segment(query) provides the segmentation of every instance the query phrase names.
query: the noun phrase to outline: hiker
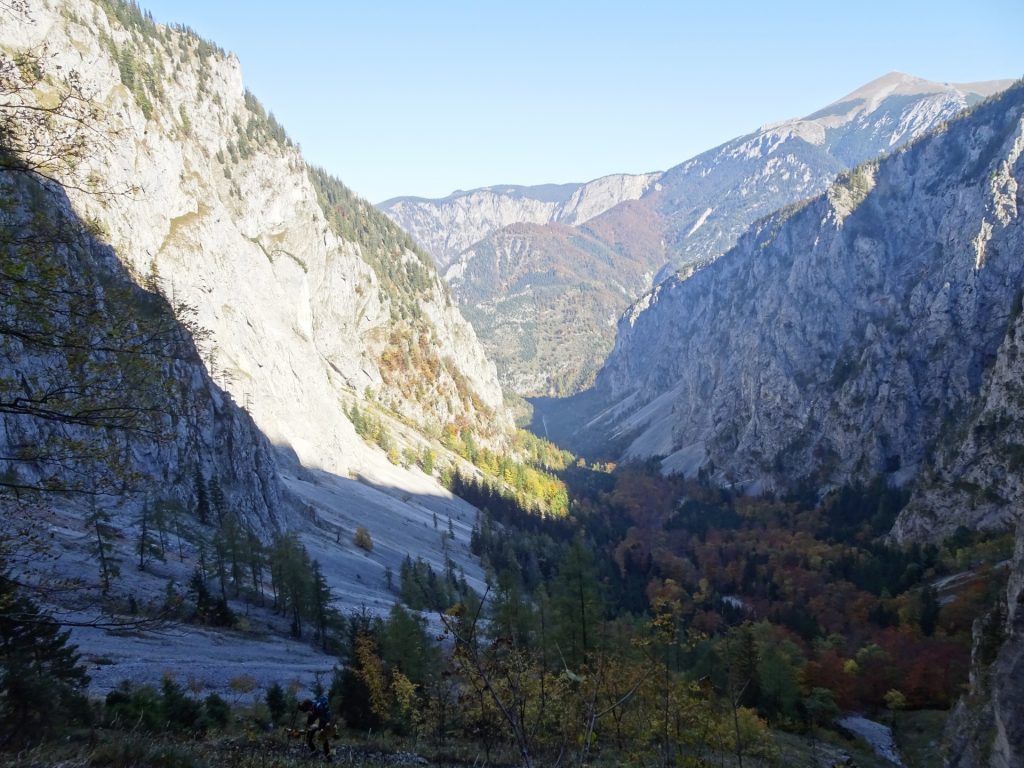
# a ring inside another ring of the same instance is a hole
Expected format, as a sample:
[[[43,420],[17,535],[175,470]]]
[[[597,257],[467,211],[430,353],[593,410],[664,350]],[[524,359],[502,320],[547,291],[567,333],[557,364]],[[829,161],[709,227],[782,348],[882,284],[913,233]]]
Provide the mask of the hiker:
[[[327,696],[322,695],[314,699],[304,699],[298,706],[299,710],[307,713],[306,738],[310,753],[314,754],[317,750],[314,744],[314,738],[318,733],[322,741],[325,759],[329,761],[331,756],[329,741],[332,718],[328,703]]]

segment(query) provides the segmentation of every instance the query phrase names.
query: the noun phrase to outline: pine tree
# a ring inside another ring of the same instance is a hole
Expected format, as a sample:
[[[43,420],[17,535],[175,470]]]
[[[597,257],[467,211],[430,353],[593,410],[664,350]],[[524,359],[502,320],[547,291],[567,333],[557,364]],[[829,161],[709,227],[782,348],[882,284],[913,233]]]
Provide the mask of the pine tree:
[[[154,519],[156,515],[153,504],[147,499],[142,505],[136,519],[139,529],[136,550],[138,557],[138,570],[144,570],[147,563],[153,558],[163,561],[163,551],[160,545],[159,537]]]
[[[580,535],[573,540],[567,552],[553,585],[552,592],[555,624],[553,633],[566,662],[577,668],[595,646],[597,624],[602,617],[604,608],[594,559]]]
[[[198,466],[195,471],[195,495],[196,499],[195,514],[201,523],[205,525],[209,522],[211,511],[211,504],[206,483]]]
[[[209,491],[210,507],[217,525],[221,525],[224,517],[227,511],[227,503],[225,495],[219,482],[215,476],[210,480],[209,487]]]
[[[307,552],[294,533],[289,532],[275,537],[270,553],[271,582],[275,597],[274,607],[283,615],[291,617],[291,631],[294,637],[301,637],[303,620],[310,615],[310,606],[313,591],[312,582],[312,566]]]
[[[61,630],[60,625],[23,594],[14,580],[0,566],[0,695],[0,747],[19,746],[37,741],[79,711],[83,711],[84,692],[88,681],[85,669],[80,663],[76,646],[69,644],[70,632]]]
[[[214,565],[220,588],[221,599],[226,602],[227,598],[228,545],[222,533],[219,529],[212,542],[214,559]]]
[[[85,523],[93,538],[93,543],[89,551],[95,556],[98,565],[103,594],[108,594],[113,580],[120,574],[119,567],[120,560],[114,556],[113,539],[116,534],[116,530],[111,523],[111,518],[108,511],[98,506],[93,499],[89,513],[85,519]]]
[[[936,591],[931,585],[925,585],[922,589],[920,595],[920,618],[919,623],[922,634],[926,636],[931,636],[934,632],[936,628],[941,608]]]
[[[162,561],[166,560],[166,552],[168,541],[168,533],[171,520],[174,516],[173,503],[163,499],[157,499],[152,506],[152,524],[155,534],[154,539],[158,552],[158,559]]]
[[[521,649],[531,648],[532,641],[534,618],[531,607],[524,599],[520,589],[520,578],[510,570],[504,570],[498,574],[497,585],[490,607],[491,620],[487,628],[488,634],[494,638],[501,638]]]
[[[317,638],[324,650],[328,650],[328,630],[333,618],[336,618],[336,611],[330,606],[331,592],[318,561],[312,560],[311,589],[311,603]]]
[[[258,597],[260,606],[264,605],[263,580],[263,573],[266,563],[265,551],[261,542],[252,530],[248,530],[245,550],[247,555],[247,562],[251,577],[253,590]]]
[[[265,698],[268,710],[270,714],[273,725],[279,725],[283,722],[288,710],[288,704],[286,695],[284,690],[278,682],[274,682],[267,691]]]

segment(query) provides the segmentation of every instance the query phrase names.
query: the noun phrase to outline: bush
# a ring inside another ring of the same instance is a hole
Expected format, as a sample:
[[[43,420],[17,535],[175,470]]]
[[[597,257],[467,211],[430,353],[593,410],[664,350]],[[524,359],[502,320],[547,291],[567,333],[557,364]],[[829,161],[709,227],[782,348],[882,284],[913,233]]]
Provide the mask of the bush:
[[[368,530],[364,527],[361,526],[356,529],[353,539],[354,544],[358,547],[368,552],[372,552],[373,548],[372,538]]]
[[[206,724],[203,717],[203,707],[199,702],[185,695],[181,687],[170,676],[165,676],[162,683],[162,695],[161,708],[167,730],[200,733],[206,730]]]
[[[206,712],[206,716],[212,725],[222,729],[226,727],[230,716],[230,706],[225,700],[215,693],[210,693],[204,701],[204,707]]]
[[[110,726],[154,732],[162,729],[162,721],[160,700],[155,689],[149,686],[135,687],[128,681],[123,681],[119,687],[109,692],[105,700],[105,722]]]
[[[280,725],[284,719],[288,709],[288,704],[287,697],[284,690],[276,681],[267,691],[265,699],[270,715],[272,721],[275,726]]]

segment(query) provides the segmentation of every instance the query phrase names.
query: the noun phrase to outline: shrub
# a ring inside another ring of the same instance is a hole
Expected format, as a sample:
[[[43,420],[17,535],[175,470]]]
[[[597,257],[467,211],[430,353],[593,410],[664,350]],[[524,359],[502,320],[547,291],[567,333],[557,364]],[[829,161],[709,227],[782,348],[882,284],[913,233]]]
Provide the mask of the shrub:
[[[287,698],[285,692],[281,686],[275,682],[267,691],[265,699],[270,715],[272,721],[275,726],[281,724],[287,712],[288,706]]]
[[[358,547],[368,552],[372,552],[373,548],[372,538],[368,530],[364,526],[359,526],[356,530],[353,539],[354,544]]]
[[[205,731],[205,725],[203,717],[203,709],[200,703],[190,697],[185,695],[183,689],[169,676],[165,676],[162,683],[162,694],[161,707],[167,730],[197,733]]]
[[[123,681],[119,687],[107,693],[105,701],[105,721],[110,726],[134,729],[137,728],[146,731],[159,731],[162,727],[160,700],[155,689],[150,686],[134,687],[129,681]]]
[[[222,729],[226,727],[229,719],[230,711],[230,706],[225,700],[215,693],[211,693],[205,699],[204,704],[206,715],[211,724],[216,727]]]

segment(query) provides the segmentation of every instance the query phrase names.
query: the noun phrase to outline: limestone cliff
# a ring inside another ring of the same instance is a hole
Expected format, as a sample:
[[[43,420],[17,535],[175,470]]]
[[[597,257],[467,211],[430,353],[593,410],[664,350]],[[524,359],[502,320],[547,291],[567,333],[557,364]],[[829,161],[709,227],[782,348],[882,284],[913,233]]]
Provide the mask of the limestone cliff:
[[[627,456],[663,456],[666,471],[691,473],[713,465],[720,479],[755,489],[777,487],[801,478],[822,487],[885,473],[902,482],[916,477],[924,466],[953,467],[965,430],[980,436],[1013,413],[1001,407],[1009,394],[996,383],[1014,378],[1003,366],[1017,370],[1016,341],[1007,334],[1024,272],[1024,243],[1019,216],[1024,89],[1018,86],[960,120],[881,161],[857,167],[820,198],[762,220],[728,254],[686,279],[668,279],[621,320],[615,350],[598,378],[596,390],[613,409],[605,415],[605,433],[632,434]],[[1013,480],[995,487],[979,486],[979,499],[1012,494]],[[1001,516],[982,503],[978,519]]]
[[[540,203],[515,187],[503,195],[487,190],[456,195],[443,201],[418,201],[402,221],[426,243],[445,268],[444,273],[498,368],[504,386],[524,395],[570,394],[590,384],[598,366],[612,347],[611,323],[646,290],[680,270],[688,271],[714,260],[731,247],[755,220],[823,191],[839,172],[905,144],[1007,85],[1010,81],[964,84],[934,83],[901,73],[891,73],[869,83],[809,116],[770,124],[718,146],[653,177],[633,177],[644,184],[629,189],[636,199],[621,194],[621,182],[600,196],[608,208],[585,218],[554,215],[545,223],[549,211],[556,211],[569,190],[558,187],[559,201],[550,200],[538,215]],[[600,186],[624,177],[609,177],[579,188],[594,197]],[[494,228],[521,210],[521,223]]]
[[[84,501],[104,507],[124,506],[127,518],[155,502],[191,510],[198,482],[214,481],[227,504],[243,512],[254,528],[268,532],[283,523],[281,487],[274,450],[246,412],[211,380],[200,358],[186,308],[178,307],[179,318],[165,296],[140,287],[115,256],[75,214],[61,187],[18,174],[0,171],[0,252],[3,258],[0,280],[5,305],[0,326],[0,469],[0,561],[11,554],[8,545],[25,545],[24,529],[39,532],[42,505],[36,491],[57,507]]]
[[[70,199],[81,217],[100,222],[110,243],[129,270],[157,282],[167,296],[196,308],[196,323],[210,333],[205,361],[220,385],[247,409],[262,432],[276,445],[289,447],[303,464],[345,474],[373,461],[342,410],[346,399],[369,397],[421,428],[437,431],[457,419],[475,426],[484,438],[498,440],[509,424],[494,371],[430,263],[390,222],[324,174],[310,171],[279,125],[244,88],[239,61],[186,30],[161,27],[116,2],[48,3],[31,1],[25,18],[0,28],[0,47],[7,52],[44,49],[52,71],[75,72],[83,91],[104,109],[91,154],[78,173],[120,193],[97,198],[86,186],[70,185]]]
[[[396,598],[391,579],[409,553],[439,568],[454,558],[481,592],[484,575],[468,551],[475,510],[443,489],[436,475],[459,458],[442,446],[443,437],[470,435],[477,446],[505,448],[512,426],[493,368],[427,256],[388,219],[323,171],[308,167],[279,124],[243,86],[239,61],[186,29],[158,26],[131,2],[34,0],[0,6],[0,295],[0,558],[6,568],[30,530],[24,565],[34,565],[33,546],[54,554],[38,562],[61,578],[77,578],[98,597],[94,512],[110,517],[109,556],[130,563],[104,600],[61,604],[61,611],[115,611],[133,604],[158,611],[168,589],[182,589],[209,552],[215,526],[199,514],[202,487],[264,543],[284,528],[294,533],[318,563],[340,610],[386,611]],[[141,566],[149,511],[164,514],[160,536],[174,541],[174,557]],[[108,672],[158,682],[160,672],[121,652]],[[86,652],[107,656],[111,639],[102,633],[75,635]],[[362,526],[373,537],[372,553],[355,545],[352,532]],[[374,425],[373,445],[358,434],[352,421]],[[439,540],[436,520],[447,521],[450,537]],[[259,625],[288,631],[267,614]]]

